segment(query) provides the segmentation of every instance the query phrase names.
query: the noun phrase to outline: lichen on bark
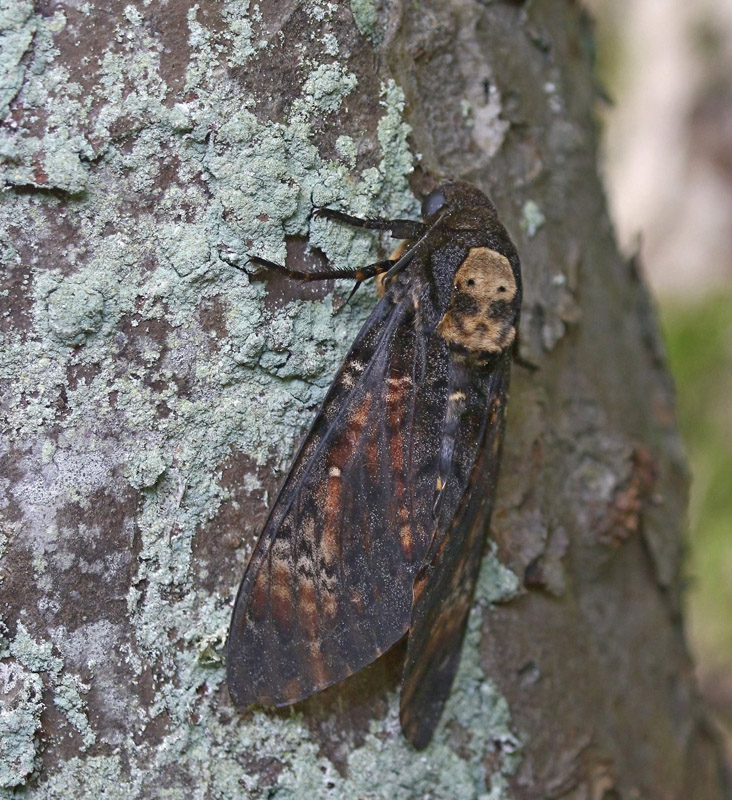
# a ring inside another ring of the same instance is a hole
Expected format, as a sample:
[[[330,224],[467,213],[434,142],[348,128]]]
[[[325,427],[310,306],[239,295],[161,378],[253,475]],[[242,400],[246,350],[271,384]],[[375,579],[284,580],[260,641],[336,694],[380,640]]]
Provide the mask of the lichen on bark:
[[[602,729],[581,768],[566,758],[553,774],[527,698],[546,711],[570,679],[551,672],[559,656],[540,627],[561,604],[570,631],[580,630],[601,605],[576,565],[594,574],[627,562],[637,590],[657,593],[645,623],[658,626],[658,660],[673,652],[683,664],[683,642],[668,620],[677,595],[678,541],[666,525],[676,511],[673,498],[660,510],[649,506],[649,461],[639,456],[639,441],[652,449],[664,493],[681,482],[668,397],[644,294],[616,254],[604,219],[593,165],[590,78],[577,9],[463,1],[453,4],[287,2],[280,4],[232,0],[102,9],[94,3],[0,6],[9,46],[0,63],[7,112],[0,130],[2,255],[3,406],[0,612],[7,627],[0,656],[14,698],[15,747],[0,751],[0,770],[8,797],[312,797],[457,798],[531,796],[529,782],[591,784],[597,764],[623,764],[623,737]],[[250,280],[234,267],[250,253],[307,266],[364,264],[384,255],[383,242],[309,216],[312,204],[331,204],[360,215],[416,216],[419,205],[412,191],[427,174],[470,178],[492,192],[523,254],[527,292],[522,338],[524,356],[542,365],[537,377],[517,370],[493,547],[487,553],[459,676],[441,727],[424,756],[412,751],[400,735],[397,712],[398,658],[374,666],[349,686],[287,712],[233,713],[225,690],[222,658],[233,593],[283,470],[374,298],[363,290],[341,308],[348,286],[294,287],[274,277]],[[570,709],[560,707],[564,751],[573,753],[589,734]],[[692,683],[679,679],[677,692],[688,742],[696,735]],[[672,739],[660,689],[653,699],[657,738]],[[645,587],[634,559],[650,558],[657,586]],[[565,648],[594,665],[596,639]],[[633,386],[617,386],[618,360],[633,378]],[[655,399],[628,413],[627,396]],[[528,629],[539,644],[530,662]],[[649,657],[644,675],[659,665]]]

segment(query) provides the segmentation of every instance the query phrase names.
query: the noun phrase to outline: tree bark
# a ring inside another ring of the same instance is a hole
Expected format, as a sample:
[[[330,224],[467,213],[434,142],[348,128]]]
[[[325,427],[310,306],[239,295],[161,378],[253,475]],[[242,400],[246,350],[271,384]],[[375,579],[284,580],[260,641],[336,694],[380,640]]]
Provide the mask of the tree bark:
[[[714,800],[725,796],[717,744],[698,699],[681,619],[681,544],[687,480],[670,384],[653,309],[637,267],[618,256],[596,171],[590,36],[582,11],[572,2],[353,0],[349,3],[174,0],[165,5],[7,1],[0,5],[2,38],[3,302],[2,575],[0,786],[8,797],[363,798],[689,798]],[[368,264],[385,253],[377,239],[307,217],[313,202],[362,215],[417,216],[419,191],[440,176],[469,179],[492,195],[522,257],[525,287],[521,354],[539,370],[515,368],[497,506],[459,673],[440,728],[425,754],[413,752],[399,731],[397,710],[401,647],[339,686],[286,711],[236,714],[227,696],[222,659],[233,595],[273,493],[338,364],[374,302],[365,289],[342,308],[349,286],[298,287],[276,277],[250,280],[230,265],[250,252],[298,266]]]

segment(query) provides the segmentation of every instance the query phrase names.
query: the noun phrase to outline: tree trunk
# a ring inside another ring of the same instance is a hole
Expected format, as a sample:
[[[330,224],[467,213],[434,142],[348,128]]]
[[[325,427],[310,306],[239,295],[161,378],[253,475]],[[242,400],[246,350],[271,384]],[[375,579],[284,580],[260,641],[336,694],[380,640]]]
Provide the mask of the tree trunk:
[[[716,743],[699,703],[682,632],[680,562],[687,479],[654,312],[637,269],[617,255],[596,170],[589,27],[575,3],[373,0],[342,2],[172,0],[165,5],[7,0],[0,7],[2,27],[3,293],[2,591],[0,784],[9,797],[68,798],[574,798],[722,798],[725,793]],[[359,215],[418,216],[418,195],[432,177],[469,179],[492,195],[522,257],[525,287],[521,353],[538,371],[515,367],[498,501],[458,677],[436,736],[424,754],[413,751],[399,731],[397,693],[403,647],[333,689],[285,711],[236,714],[227,695],[222,660],[232,600],[273,493],[339,362],[375,300],[365,288],[342,308],[349,285],[296,286],[281,278],[251,279],[230,265],[251,252],[298,267],[362,265],[384,256],[378,239],[308,217],[312,204],[335,206]]]

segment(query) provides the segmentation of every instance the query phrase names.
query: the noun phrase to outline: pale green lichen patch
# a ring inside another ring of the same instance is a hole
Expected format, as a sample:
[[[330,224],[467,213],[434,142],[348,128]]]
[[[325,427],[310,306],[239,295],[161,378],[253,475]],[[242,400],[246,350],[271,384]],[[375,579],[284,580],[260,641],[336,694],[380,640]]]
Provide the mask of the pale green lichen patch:
[[[39,642],[33,639],[22,622],[18,622],[16,635],[8,644],[9,654],[21,664],[34,672],[46,672],[56,678],[63,667],[63,663],[61,659],[53,655],[53,645],[49,642]]]
[[[334,56],[338,55],[340,48],[337,38],[332,34],[325,34],[322,40],[325,51],[328,55]]]
[[[22,666],[18,662],[0,663],[0,789],[6,789],[22,784],[33,771],[36,764],[36,736],[41,724],[40,717],[43,709],[42,696],[42,682],[40,676]]]
[[[43,110],[47,118],[47,133],[43,138],[24,132],[18,124],[9,125],[0,140],[0,176],[6,184],[59,190],[75,196],[86,189],[87,173],[82,160],[93,157],[93,151],[85,135],[78,131],[74,117],[84,113],[85,100],[81,95],[81,87],[69,79],[66,68],[56,65],[51,65],[56,54],[52,34],[63,27],[66,18],[60,10],[41,24],[38,15],[20,22],[31,4],[10,0],[10,9],[0,6],[0,24],[9,24],[2,37],[0,68],[0,98],[4,95],[6,104],[3,113],[18,91],[20,82],[26,78],[23,90],[27,100],[32,103],[43,103],[46,96],[64,95],[64,103],[50,105]],[[30,38],[34,56],[29,79],[17,59],[27,57],[26,50],[30,49]],[[38,74],[45,66],[49,84],[42,88],[37,82]]]
[[[48,316],[48,325],[53,336],[60,342],[68,346],[81,345],[87,336],[99,331],[103,322],[104,297],[98,290],[88,284],[88,280],[75,276],[60,281],[58,286],[50,291],[46,299],[46,308]]]
[[[357,28],[362,35],[370,37],[374,37],[377,20],[377,12],[374,0],[350,0],[350,5]]]
[[[351,169],[354,165],[355,166],[357,154],[357,146],[354,140],[349,136],[339,136],[336,140],[336,151]]]
[[[88,758],[71,758],[61,764],[57,772],[32,791],[32,796],[45,800],[67,800],[73,798],[80,800],[90,800],[103,797],[107,800],[128,800],[139,797],[142,783],[142,776],[133,764],[131,769],[123,767],[123,759],[118,756],[96,756]],[[161,786],[161,791],[155,795],[161,798],[170,797]],[[19,794],[14,796],[23,797]]]
[[[152,448],[141,453],[132,455],[127,461],[125,467],[126,478],[134,488],[139,489],[153,487],[164,473],[168,465],[162,451],[158,448]]]
[[[254,31],[253,24],[261,19],[256,5],[249,14],[251,4],[249,0],[230,0],[222,6],[222,18],[226,21],[225,38],[229,43],[227,63],[232,66],[245,64],[262,44],[254,41]]]
[[[348,72],[337,64],[322,64],[309,74],[303,88],[303,97],[294,104],[293,119],[311,117],[314,112],[332,113],[338,110],[346,96],[356,88],[358,81],[354,74]]]
[[[54,654],[52,642],[36,641],[22,623],[18,621],[16,635],[11,639],[0,637],[0,658],[5,659],[0,665],[0,787],[13,787],[23,784],[36,767],[38,746],[37,733],[41,723],[40,717],[43,710],[43,676],[45,675],[53,693],[54,704],[66,719],[82,736],[82,748],[86,749],[96,741],[96,736],[89,723],[86,704],[81,695],[90,689],[77,676],[64,671],[63,660]]]
[[[82,694],[88,693],[90,686],[82,682],[76,675],[64,675],[55,687],[54,704],[64,715],[73,727],[82,735],[82,750],[86,750],[96,742],[96,735],[90,726],[87,714],[87,706]]]
[[[377,134],[383,155],[378,172],[369,170],[369,180],[374,181],[379,190],[394,197],[394,201],[388,209],[389,213],[396,214],[401,193],[401,176],[412,170],[412,156],[405,144],[411,129],[402,117],[405,101],[403,90],[391,79],[382,87],[381,104],[385,111],[378,124]]]
[[[531,239],[545,223],[545,216],[535,201],[527,200],[522,209],[521,224],[522,228]]]
[[[32,43],[36,28],[36,20],[33,13],[33,2],[29,0],[0,0],[0,51],[4,55],[0,61],[0,121],[5,117],[10,103],[21,88],[25,71],[24,59]]]

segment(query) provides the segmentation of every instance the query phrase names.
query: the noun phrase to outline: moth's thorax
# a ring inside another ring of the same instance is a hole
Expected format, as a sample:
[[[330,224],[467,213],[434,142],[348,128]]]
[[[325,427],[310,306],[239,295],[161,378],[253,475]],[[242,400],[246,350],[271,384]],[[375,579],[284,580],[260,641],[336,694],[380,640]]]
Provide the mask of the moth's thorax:
[[[487,231],[494,227],[496,223],[496,217],[492,207],[480,206],[472,207],[459,208],[451,211],[445,220],[445,228],[448,230],[459,231]]]
[[[488,247],[474,247],[469,250],[467,255],[455,272],[449,304],[437,327],[438,332],[450,346],[471,352],[498,354],[513,344],[516,334],[515,325],[518,288],[515,276],[509,260],[502,254]]]

